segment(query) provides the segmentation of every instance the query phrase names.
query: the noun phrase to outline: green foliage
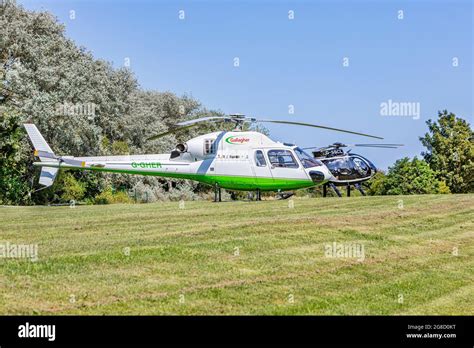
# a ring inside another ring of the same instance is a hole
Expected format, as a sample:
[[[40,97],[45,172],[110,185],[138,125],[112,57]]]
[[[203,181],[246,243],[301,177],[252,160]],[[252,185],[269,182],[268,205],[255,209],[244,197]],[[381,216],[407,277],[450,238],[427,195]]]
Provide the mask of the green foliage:
[[[28,156],[22,148],[22,139],[24,135],[21,126],[19,122],[20,118],[18,112],[0,105],[0,204],[14,204],[27,203],[29,200],[29,188],[27,178],[27,162]]]
[[[384,172],[380,171],[378,171],[367,183],[369,186],[367,193],[370,195],[382,195],[386,194],[385,191],[385,184],[387,180],[387,178]]]
[[[450,189],[449,188],[446,184],[445,181],[439,181],[438,184],[438,193],[441,194],[447,194],[451,193]]]
[[[15,168],[0,166],[0,204],[25,204],[29,202],[30,198],[28,194],[29,188],[26,181],[24,176],[21,171]]]
[[[123,191],[118,191],[114,192],[114,190],[110,187],[107,188],[107,189],[95,197],[95,201],[93,201],[97,204],[105,204],[126,203],[133,203],[133,200],[129,197],[127,193]]]
[[[70,173],[62,173],[61,180],[57,180],[59,181],[62,192],[60,197],[62,201],[70,202],[71,201],[78,201],[84,198],[85,192],[85,184],[79,181]]]
[[[369,194],[374,195],[394,195],[423,194],[449,193],[449,190],[443,181],[437,179],[436,174],[424,160],[420,160],[415,157],[411,160],[406,157],[396,161],[394,165],[390,167],[387,174],[378,173],[371,179],[370,184]]]
[[[116,141],[112,144],[111,151],[113,155],[126,155],[130,153],[129,148],[127,143],[123,141]]]
[[[428,150],[422,154],[425,159],[433,170],[437,172],[437,177],[441,180],[445,181],[451,192],[456,193],[461,193],[474,192],[474,143],[473,132],[468,122],[445,110],[438,113],[438,121],[427,120],[429,132],[419,139]]]
[[[128,145],[127,142],[123,141],[119,141],[119,140],[112,142],[106,137],[104,135],[101,142],[101,146],[102,152],[108,155],[125,155],[130,154],[130,150]]]

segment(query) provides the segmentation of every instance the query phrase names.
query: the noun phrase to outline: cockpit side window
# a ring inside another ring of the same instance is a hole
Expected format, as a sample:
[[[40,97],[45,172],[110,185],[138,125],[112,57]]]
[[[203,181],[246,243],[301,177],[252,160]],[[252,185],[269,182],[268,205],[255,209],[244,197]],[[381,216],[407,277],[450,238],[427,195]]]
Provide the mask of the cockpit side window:
[[[303,165],[305,168],[309,168],[323,165],[324,164],[320,161],[312,157],[308,154],[298,147],[297,146],[294,150],[296,154],[301,161]]]
[[[263,152],[261,150],[257,150],[255,153],[255,160],[256,164],[258,167],[262,167],[266,166],[266,161]]]
[[[267,154],[270,162],[273,166],[277,167],[292,168],[298,168],[299,166],[294,157],[291,151],[287,150],[269,150]]]

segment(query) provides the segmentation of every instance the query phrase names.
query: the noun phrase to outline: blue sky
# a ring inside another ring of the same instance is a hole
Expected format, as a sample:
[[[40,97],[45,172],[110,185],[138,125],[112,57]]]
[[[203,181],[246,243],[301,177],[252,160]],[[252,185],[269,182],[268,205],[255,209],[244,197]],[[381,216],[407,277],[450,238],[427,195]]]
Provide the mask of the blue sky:
[[[432,1],[207,1],[98,0],[72,1],[36,1],[20,1],[27,9],[51,11],[65,26],[68,37],[93,52],[94,56],[112,62],[116,67],[123,66],[127,57],[142,88],[192,95],[208,108],[260,117],[308,122],[348,129],[383,136],[385,142],[406,144],[402,149],[356,149],[352,151],[368,156],[379,168],[385,168],[401,157],[419,155],[423,148],[417,138],[426,132],[425,120],[437,117],[437,110],[447,109],[473,123],[473,6],[470,0]],[[269,125],[271,137],[276,140],[294,142],[303,147],[328,144],[338,141],[350,143],[369,143],[371,139],[348,134],[294,126]],[[381,116],[381,103],[389,101],[419,103],[421,116]],[[180,10],[184,10],[185,20],[179,18]],[[294,114],[289,114],[289,105],[294,105]],[[289,19],[289,11],[294,11],[294,19]],[[236,56],[241,66],[233,66]],[[349,66],[343,66],[345,56],[348,60]],[[69,18],[73,10],[76,18]],[[452,66],[457,58],[458,66]]]

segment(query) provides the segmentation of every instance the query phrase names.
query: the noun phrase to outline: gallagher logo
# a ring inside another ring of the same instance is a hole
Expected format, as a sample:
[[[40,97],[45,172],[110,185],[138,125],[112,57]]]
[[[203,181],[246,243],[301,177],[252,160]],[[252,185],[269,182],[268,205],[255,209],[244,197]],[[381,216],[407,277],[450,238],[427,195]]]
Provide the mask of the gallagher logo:
[[[227,138],[226,137],[225,142],[226,142],[230,144],[243,144],[248,142],[251,140],[248,138],[235,136],[231,136]]]

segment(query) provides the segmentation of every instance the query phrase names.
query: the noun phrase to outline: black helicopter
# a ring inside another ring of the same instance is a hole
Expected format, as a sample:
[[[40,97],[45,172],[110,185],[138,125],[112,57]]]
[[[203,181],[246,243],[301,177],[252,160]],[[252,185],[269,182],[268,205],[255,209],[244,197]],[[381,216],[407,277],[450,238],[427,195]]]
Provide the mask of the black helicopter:
[[[342,149],[345,147],[359,147],[382,148],[397,148],[404,145],[400,144],[345,144],[338,142],[328,146],[319,148],[313,147],[304,149],[315,149],[311,152],[315,158],[323,162],[329,169],[333,176],[327,184],[323,185],[323,196],[326,197],[327,193],[327,186],[331,187],[338,196],[343,197],[337,186],[346,186],[348,198],[350,196],[352,184],[362,195],[366,195],[362,185],[366,181],[373,177],[376,173],[377,169],[371,161],[359,154],[351,153],[350,148],[347,152]]]

